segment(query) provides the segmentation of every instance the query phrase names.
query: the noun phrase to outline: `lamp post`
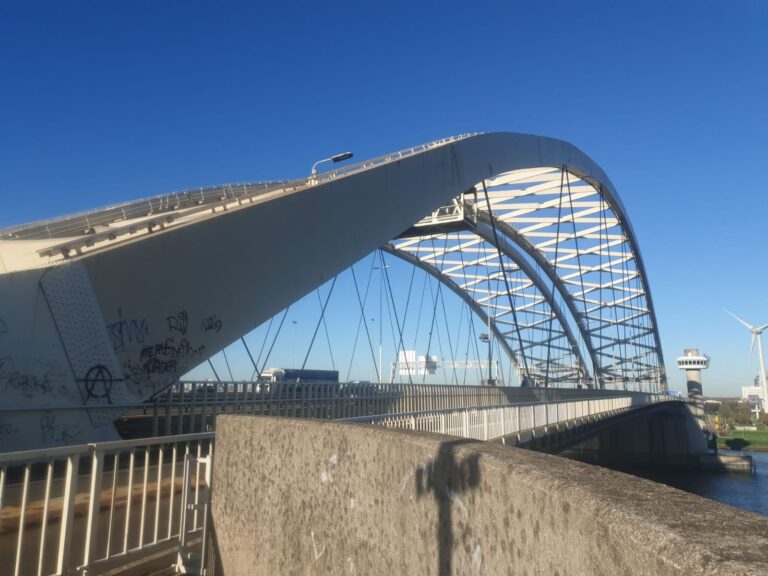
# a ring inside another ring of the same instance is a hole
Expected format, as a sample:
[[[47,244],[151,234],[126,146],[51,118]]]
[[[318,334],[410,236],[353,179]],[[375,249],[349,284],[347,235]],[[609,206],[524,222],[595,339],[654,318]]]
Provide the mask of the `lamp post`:
[[[478,336],[480,341],[488,344],[488,369],[486,385],[494,385],[494,381],[492,377],[492,342],[490,329],[488,333],[482,333]]]
[[[323,159],[319,160],[312,166],[311,173],[311,177],[313,178],[317,175],[318,171],[318,166],[323,163],[328,162],[337,163],[348,159],[353,156],[353,152],[345,152]]]
[[[380,295],[379,302],[379,380],[381,383],[381,373],[383,369],[382,362],[382,346],[383,308],[382,309],[383,276],[384,270],[390,267],[388,264],[383,266],[374,266],[373,270],[379,270],[379,291]]]

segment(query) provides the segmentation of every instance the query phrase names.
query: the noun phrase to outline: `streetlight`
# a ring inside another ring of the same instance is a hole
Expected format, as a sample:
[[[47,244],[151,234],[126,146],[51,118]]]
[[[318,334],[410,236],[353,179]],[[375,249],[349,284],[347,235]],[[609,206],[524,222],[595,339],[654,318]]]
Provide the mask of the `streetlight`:
[[[495,385],[495,381],[492,376],[492,346],[493,344],[490,329],[490,316],[489,319],[489,333],[482,333],[478,336],[480,341],[488,344],[488,371],[487,380],[486,384],[490,386]]]
[[[318,161],[312,166],[311,175],[313,177],[317,175],[317,170],[318,166],[322,163],[329,162],[337,163],[348,159],[353,156],[353,152],[344,152]]]

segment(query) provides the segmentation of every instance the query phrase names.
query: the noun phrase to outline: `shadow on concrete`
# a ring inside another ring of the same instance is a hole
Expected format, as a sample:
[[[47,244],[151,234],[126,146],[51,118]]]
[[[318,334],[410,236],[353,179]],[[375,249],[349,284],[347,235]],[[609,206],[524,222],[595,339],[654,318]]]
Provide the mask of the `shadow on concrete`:
[[[456,460],[455,450],[457,446],[476,442],[471,440],[453,440],[441,444],[436,456],[430,466],[423,466],[418,468],[415,475],[415,480],[417,497],[427,496],[430,492],[435,499],[438,507],[437,541],[438,545],[438,575],[449,576],[453,574],[453,555],[455,540],[453,532],[453,507],[465,508],[460,496],[468,491],[479,486],[480,480],[479,455],[474,454],[461,461]]]

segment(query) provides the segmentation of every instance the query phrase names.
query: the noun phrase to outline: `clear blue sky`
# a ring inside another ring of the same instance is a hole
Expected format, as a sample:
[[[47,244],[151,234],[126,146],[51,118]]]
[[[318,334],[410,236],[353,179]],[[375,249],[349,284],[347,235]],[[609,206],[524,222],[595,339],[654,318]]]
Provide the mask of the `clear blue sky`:
[[[650,277],[672,384],[683,381],[672,362],[685,346],[697,346],[712,356],[712,368],[704,375],[707,393],[736,395],[756,372],[756,362],[749,366],[749,334],[722,311],[726,306],[755,323],[768,322],[766,255],[768,140],[768,4],[763,0],[648,2],[330,2],[37,2],[0,0],[0,227],[148,195],[211,184],[305,175],[316,158],[348,148],[363,158],[464,131],[522,131],[558,137],[576,144],[602,165],[617,186],[637,232]]]

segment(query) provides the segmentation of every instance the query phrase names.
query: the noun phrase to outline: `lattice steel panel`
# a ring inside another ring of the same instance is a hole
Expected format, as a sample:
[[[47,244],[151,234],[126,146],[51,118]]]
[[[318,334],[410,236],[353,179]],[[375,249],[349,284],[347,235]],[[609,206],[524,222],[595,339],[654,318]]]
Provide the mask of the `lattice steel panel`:
[[[623,387],[636,383],[666,384],[658,332],[636,242],[618,204],[602,192],[600,183],[585,181],[561,166],[510,171],[477,184],[474,191],[456,200],[463,205],[465,216],[459,231],[431,235],[429,225],[423,228],[425,235],[400,239],[391,243],[395,249],[407,252],[439,269],[441,273],[458,283],[467,294],[491,313],[494,322],[505,327],[504,332],[521,373],[538,382],[577,382],[590,371],[600,386]],[[500,256],[499,247],[509,244],[520,249]],[[479,230],[483,225],[496,227],[493,238]],[[585,367],[583,356],[588,356],[591,369]],[[579,339],[569,338],[571,326]]]

